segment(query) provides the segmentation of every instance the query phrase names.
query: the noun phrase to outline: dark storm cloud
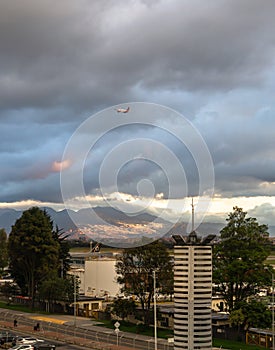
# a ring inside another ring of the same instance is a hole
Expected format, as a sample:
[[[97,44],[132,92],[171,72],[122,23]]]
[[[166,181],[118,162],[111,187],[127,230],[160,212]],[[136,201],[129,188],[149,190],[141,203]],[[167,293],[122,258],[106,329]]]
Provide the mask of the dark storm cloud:
[[[194,122],[209,146],[215,166],[217,192],[231,196],[243,194],[252,195],[263,193],[262,182],[274,182],[274,87],[274,53],[275,44],[274,17],[275,4],[273,0],[267,0],[263,3],[257,0],[177,1],[104,1],[2,0],[0,4],[0,111],[1,131],[0,144],[2,201],[30,198],[45,200],[59,200],[58,174],[52,171],[52,162],[61,160],[66,143],[78,125],[96,111],[124,101],[140,100],[165,104],[177,109]],[[119,134],[113,133],[107,143],[98,143],[89,178],[89,188],[98,190],[97,172],[101,161],[114,140],[119,143],[127,136],[134,137],[130,130]],[[133,168],[133,185],[142,173],[149,174],[150,170],[159,190],[163,190],[163,178],[150,166],[145,169]],[[163,135],[155,130],[145,135],[163,140]],[[180,158],[181,149],[169,142],[170,146]],[[131,181],[127,181],[124,188],[131,193]],[[122,172],[121,177],[124,181],[128,174]],[[193,169],[191,164],[187,169],[191,174]],[[141,136],[145,132],[140,128]]]
[[[79,1],[79,2],[22,0],[13,2],[9,1],[2,1],[0,14],[1,68],[1,103],[2,107],[39,106],[47,107],[54,105],[68,104],[75,108],[79,105],[89,108],[131,98],[131,90],[137,83],[152,90],[182,88],[189,90],[198,90],[229,89],[233,87],[258,84],[271,61],[274,50],[275,33],[273,29],[274,1],[266,1],[264,6],[258,1],[216,1],[206,4],[199,0],[191,4],[187,1],[163,3],[155,3],[151,7],[135,1],[130,3],[106,1],[100,2]]]

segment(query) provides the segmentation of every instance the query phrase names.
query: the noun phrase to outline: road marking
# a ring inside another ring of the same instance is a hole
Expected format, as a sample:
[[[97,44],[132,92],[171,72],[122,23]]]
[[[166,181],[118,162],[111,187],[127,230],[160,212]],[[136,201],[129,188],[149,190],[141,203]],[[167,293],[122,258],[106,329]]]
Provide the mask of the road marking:
[[[61,320],[54,318],[43,316],[34,316],[29,318],[42,321],[50,322],[58,324],[64,324],[66,321]]]

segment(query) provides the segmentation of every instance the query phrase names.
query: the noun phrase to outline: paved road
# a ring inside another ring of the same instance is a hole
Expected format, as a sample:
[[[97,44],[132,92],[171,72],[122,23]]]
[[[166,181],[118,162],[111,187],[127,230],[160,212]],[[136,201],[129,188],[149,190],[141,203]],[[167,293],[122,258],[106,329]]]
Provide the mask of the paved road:
[[[58,349],[68,349],[72,350],[81,349],[112,350],[131,350],[135,349],[140,350],[155,350],[154,338],[132,333],[121,332],[117,335],[114,330],[105,328],[98,326],[98,322],[85,318],[66,315],[49,315],[22,313],[17,312],[0,308],[0,327],[9,328],[13,328],[13,321],[16,317],[19,326],[15,330],[38,336],[38,332],[33,330],[33,326],[39,321],[41,328],[39,333],[39,337],[56,341],[58,344]],[[158,350],[173,350],[173,344],[164,339],[158,339]]]
[[[120,350],[131,350],[135,349],[144,350],[154,350],[154,338],[131,333],[121,332],[117,335],[114,330],[97,326],[89,319],[80,317],[74,318],[73,316],[63,315],[57,315],[51,316],[45,315],[13,312],[9,310],[0,309],[0,326],[8,328],[13,328],[13,321],[16,317],[19,326],[15,329],[37,335],[33,328],[39,320],[41,329],[39,336],[68,343],[72,345],[76,345],[90,349],[107,350],[111,350],[118,349],[118,345]],[[172,350],[173,346],[164,339],[158,339],[158,350]]]

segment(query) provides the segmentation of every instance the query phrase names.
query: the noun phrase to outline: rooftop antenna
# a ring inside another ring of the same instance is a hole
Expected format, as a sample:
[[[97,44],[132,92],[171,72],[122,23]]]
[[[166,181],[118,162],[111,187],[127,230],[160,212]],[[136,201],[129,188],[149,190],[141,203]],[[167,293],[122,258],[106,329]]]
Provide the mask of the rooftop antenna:
[[[194,209],[193,198],[192,196],[192,201],[191,205],[192,209],[192,231],[191,232],[195,231],[194,230]]]

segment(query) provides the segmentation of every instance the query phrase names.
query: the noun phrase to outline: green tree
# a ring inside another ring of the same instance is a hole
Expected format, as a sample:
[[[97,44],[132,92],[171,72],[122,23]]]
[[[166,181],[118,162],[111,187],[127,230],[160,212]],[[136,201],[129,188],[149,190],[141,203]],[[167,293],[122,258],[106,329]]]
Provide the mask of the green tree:
[[[236,328],[237,328],[238,332],[239,333],[245,321],[245,316],[242,309],[236,309],[238,310],[233,310],[230,315],[229,318],[230,325]]]
[[[150,322],[149,315],[154,292],[153,277],[153,271],[156,271],[156,286],[161,291],[159,292],[172,293],[172,290],[168,290],[168,287],[173,285],[168,281],[173,279],[173,268],[168,251],[164,244],[159,241],[152,242],[153,243],[135,248],[125,249],[122,254],[118,259],[116,265],[116,271],[118,275],[117,282],[122,285],[121,291],[128,295],[135,295],[140,302],[143,312],[144,322],[147,326]]]
[[[70,267],[70,256],[69,252],[70,248],[69,242],[66,239],[69,235],[64,234],[63,230],[58,228],[58,226],[56,226],[54,231],[53,232],[53,237],[58,244],[59,246],[59,262],[60,264],[58,269],[58,273],[61,278],[65,278],[67,277],[67,273]]]
[[[131,300],[119,298],[112,303],[111,308],[112,306],[112,311],[115,315],[119,317],[123,320],[129,315],[135,313],[136,307],[135,301],[131,299]]]
[[[248,302],[243,302],[239,304],[239,309],[232,311],[229,319],[231,324],[238,327],[238,329],[243,329],[247,330],[250,327],[262,328],[266,329],[270,327],[272,323],[272,314],[265,303],[261,301],[257,301],[256,299],[253,299]]]
[[[267,304],[261,301],[258,301],[254,299],[253,299],[247,303],[244,303],[242,309],[245,316],[245,321],[244,328],[247,329],[250,327],[262,328],[266,329],[270,327],[271,327],[272,321],[272,313],[268,308]]]
[[[216,284],[218,290],[226,301],[227,307],[229,312],[239,308],[239,304],[244,301],[246,302],[248,298],[256,294],[260,287],[265,286],[270,284],[271,269],[266,267],[264,263],[269,254],[270,248],[268,237],[267,225],[259,225],[256,218],[246,217],[247,213],[238,207],[234,207],[227,219],[227,224],[221,231],[221,241],[214,247],[213,258],[213,280]]]
[[[74,279],[69,275],[64,278],[53,276],[47,280],[43,281],[39,289],[39,297],[47,303],[48,305],[47,311],[54,312],[54,304],[57,302],[64,301],[70,303],[74,300]],[[76,280],[76,290],[77,296],[79,289],[79,285]]]
[[[18,286],[14,283],[9,282],[5,282],[4,284],[0,286],[0,293],[2,293],[4,297],[5,296],[8,301],[9,299],[9,304],[11,301],[13,296],[17,295],[19,291],[18,288]]]
[[[2,276],[4,269],[4,268],[8,266],[8,252],[7,235],[4,229],[0,229],[0,273]]]
[[[8,242],[8,249],[10,260],[10,267],[12,275],[19,286],[22,292],[27,294],[31,299],[33,308],[34,305],[35,295],[41,283],[49,276],[57,271],[59,264],[59,244],[53,235],[53,224],[48,214],[37,207],[33,207],[23,212],[22,216],[18,219],[12,227]]]

